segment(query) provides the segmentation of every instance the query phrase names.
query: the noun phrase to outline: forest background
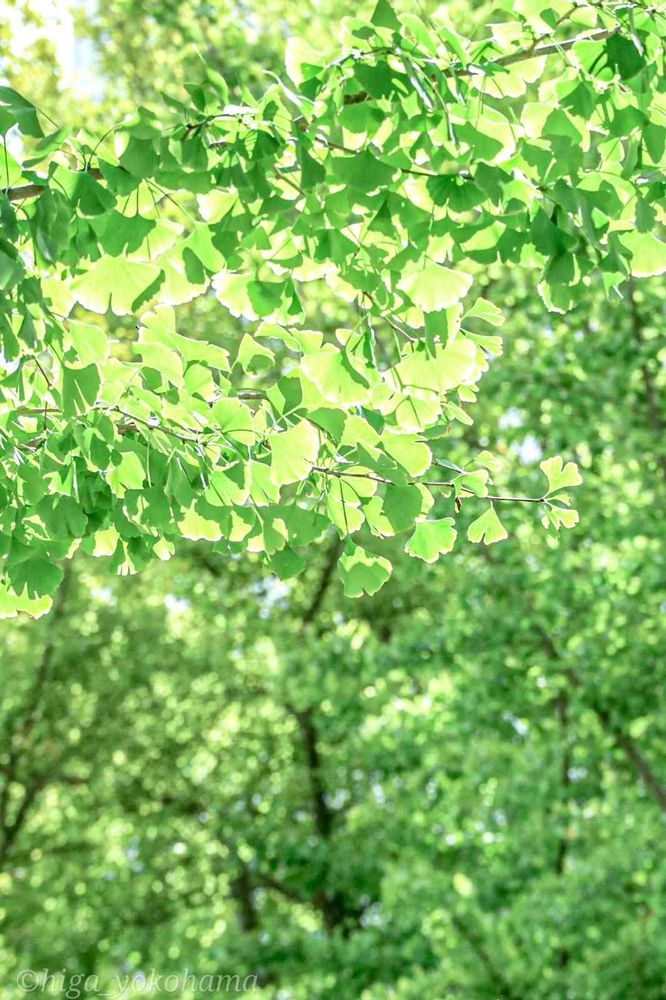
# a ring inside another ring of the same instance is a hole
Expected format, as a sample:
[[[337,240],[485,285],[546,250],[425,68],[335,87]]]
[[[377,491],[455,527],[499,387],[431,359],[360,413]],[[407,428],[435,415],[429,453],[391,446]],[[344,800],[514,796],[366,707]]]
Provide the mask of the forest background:
[[[255,976],[262,996],[284,1000],[323,998],[482,1000],[659,1000],[666,985],[666,792],[664,695],[666,586],[663,512],[666,495],[665,302],[662,277],[643,282],[612,305],[596,291],[564,316],[546,311],[531,275],[490,264],[484,294],[505,310],[505,354],[490,366],[470,425],[457,441],[460,457],[491,444],[504,461],[505,482],[523,495],[541,495],[540,459],[556,453],[577,462],[585,478],[577,497],[580,525],[553,537],[520,505],[501,511],[511,537],[492,547],[462,545],[431,566],[410,557],[395,543],[392,579],[373,597],[349,600],[333,570],[340,549],[335,539],[322,543],[299,578],[281,583],[251,556],[227,560],[203,544],[182,543],[174,558],[128,578],[113,577],[93,558],[76,556],[49,616],[3,621],[0,704],[0,972],[4,997],[23,996],[16,975],[27,968],[98,976],[108,987],[115,977],[149,972]],[[300,37],[318,50],[334,51],[341,16],[364,13],[347,0],[234,2],[122,0],[78,3],[5,2],[0,29],[0,70],[10,84],[59,121],[85,121],[99,132],[140,103],[158,102],[209,66],[225,77],[233,93],[264,88],[268,73],[282,73],[288,38]],[[236,349],[243,325],[205,296],[180,308],[189,335]],[[491,3],[451,0],[446,13],[467,35],[489,20]],[[333,330],[344,322],[343,304],[321,292],[320,328]],[[429,15],[438,5],[404,0],[394,8]],[[133,335],[129,317],[111,317],[119,342]]]

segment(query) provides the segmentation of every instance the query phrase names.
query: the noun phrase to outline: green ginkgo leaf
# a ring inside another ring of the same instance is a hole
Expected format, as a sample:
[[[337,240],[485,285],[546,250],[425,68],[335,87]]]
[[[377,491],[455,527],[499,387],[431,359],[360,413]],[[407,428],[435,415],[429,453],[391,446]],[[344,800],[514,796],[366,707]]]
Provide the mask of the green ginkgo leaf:
[[[364,404],[370,397],[370,386],[367,378],[352,365],[344,352],[335,350],[323,350],[306,355],[301,362],[301,373],[317,386],[325,400],[335,403],[346,405]]]
[[[377,556],[349,540],[339,562],[339,571],[343,584],[344,592],[347,597],[359,597],[365,594],[372,595],[376,593],[390,577],[392,569],[391,563],[385,558]]]
[[[482,541],[487,545],[506,539],[508,535],[497,514],[492,503],[483,514],[470,524],[467,533],[468,540],[474,543],[478,543]]]
[[[660,275],[666,272],[666,243],[659,239],[650,232],[633,231],[620,234],[619,238],[621,243],[630,253],[630,273],[637,277],[647,277]]]
[[[415,389],[423,389],[435,392],[444,392],[456,388],[464,381],[474,375],[476,368],[477,349],[472,341],[462,335],[446,346],[437,345],[434,352],[428,352],[423,344],[409,352],[389,374],[389,383],[398,390],[407,391]]]
[[[192,506],[185,514],[179,523],[179,528],[183,537],[192,540],[197,540],[218,541],[222,536],[222,530],[219,524],[203,516]]]
[[[245,334],[239,346],[236,361],[245,371],[252,372],[271,367],[275,361],[275,357],[272,351],[268,348],[261,344],[249,334]]]
[[[251,410],[240,400],[236,398],[227,398],[217,401],[212,408],[211,415],[215,424],[225,436],[233,441],[237,441],[250,446],[256,441],[257,435]]]
[[[556,456],[540,462],[540,467],[546,476],[548,481],[548,494],[552,494],[558,490],[573,486],[579,485],[583,482],[578,467],[575,462],[569,462],[564,466],[561,456]]]
[[[105,256],[90,266],[88,270],[72,282],[72,291],[77,301],[91,311],[102,314],[109,309],[117,315],[125,315],[133,312],[138,306],[145,292],[159,277],[160,269],[153,264],[139,262],[118,257]]]
[[[88,412],[95,404],[100,387],[100,377],[99,372],[95,364],[90,364],[83,368],[65,367],[63,371],[63,387],[62,392],[63,412],[67,417]]]
[[[454,518],[443,518],[443,519],[419,522],[405,547],[405,552],[409,555],[420,559],[428,563],[434,563],[440,555],[451,551],[455,542],[457,533],[454,527]]]
[[[0,619],[14,618],[23,613],[36,619],[49,612],[53,603],[50,594],[37,597],[30,597],[26,589],[20,595],[4,584],[0,582]],[[56,589],[60,581],[53,577],[54,589]]]
[[[382,506],[382,513],[395,533],[404,532],[413,526],[416,517],[421,513],[423,505],[423,497],[418,487],[414,486],[400,486],[390,485],[385,488]]]
[[[398,283],[398,288],[405,292],[414,304],[426,312],[436,312],[449,308],[464,298],[472,284],[472,277],[467,273],[436,264],[432,264],[404,276]]]
[[[414,435],[403,435],[386,432],[382,438],[382,445],[387,454],[393,459],[412,476],[422,476],[430,466],[432,459],[432,454],[428,446]]]
[[[72,342],[80,361],[84,364],[101,361],[106,357],[108,346],[108,340],[105,332],[101,327],[88,323],[70,320],[68,327]]]
[[[331,160],[332,169],[338,179],[351,188],[361,192],[369,192],[387,184],[395,173],[395,169],[379,160],[368,151],[362,151],[352,156],[337,156]]]
[[[565,508],[555,505],[550,505],[541,519],[541,522],[545,528],[554,527],[557,531],[561,527],[569,529],[574,527],[578,523],[579,519],[578,512],[574,509]]]
[[[319,451],[319,432],[310,422],[303,420],[287,430],[271,437],[271,481],[278,486],[300,481],[308,477],[316,462]]]
[[[282,580],[288,580],[298,575],[305,569],[306,563],[304,559],[289,546],[285,547],[273,553],[268,560],[267,564],[269,569],[273,572]]]
[[[225,271],[218,274],[213,278],[212,285],[217,298],[224,304],[233,316],[256,320],[258,315],[250,299],[249,292],[250,283],[255,276],[251,273],[237,273]]]
[[[142,462],[137,453],[132,451],[126,451],[121,455],[119,463],[108,473],[108,480],[109,484],[116,495],[122,497],[127,490],[137,490],[143,487],[146,476],[146,471]]]
[[[20,130],[24,135],[41,138],[43,134],[35,106],[15,90],[7,86],[0,86],[0,109],[7,114],[9,127],[15,122]],[[0,118],[0,129],[5,130],[2,126],[2,121]]]
[[[13,565],[8,566],[7,577],[13,589],[19,594],[25,591],[28,597],[32,599],[39,598],[51,594],[57,589],[63,578],[63,571],[60,566],[55,565],[43,558],[35,557],[23,560]]]

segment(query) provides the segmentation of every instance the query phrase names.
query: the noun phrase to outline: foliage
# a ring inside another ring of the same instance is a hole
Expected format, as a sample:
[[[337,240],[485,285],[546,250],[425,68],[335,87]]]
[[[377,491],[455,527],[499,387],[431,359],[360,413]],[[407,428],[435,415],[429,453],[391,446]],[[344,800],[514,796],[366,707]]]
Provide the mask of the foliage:
[[[286,52],[290,83],[275,82],[260,97],[229,104],[226,82],[208,67],[201,82],[187,84],[187,102],[168,95],[160,113],[144,108],[97,140],[64,127],[44,135],[39,111],[11,87],[1,90],[3,131],[18,130],[24,141],[17,160],[5,145],[5,229],[0,269],[5,294],[3,399],[5,610],[44,610],[63,573],[58,564],[76,548],[108,556],[121,573],[170,555],[176,538],[206,538],[226,552],[261,551],[272,571],[286,579],[304,568],[303,551],[332,525],[349,541],[342,565],[349,593],[375,592],[391,571],[381,540],[412,528],[411,554],[421,553],[435,490],[446,490],[454,517],[469,498],[489,498],[467,537],[489,543],[505,537],[485,453],[453,468],[442,440],[470,418],[465,409],[502,342],[493,331],[502,315],[479,291],[484,269],[495,261],[538,271],[540,293],[551,310],[569,310],[599,272],[612,297],[629,274],[648,276],[666,269],[666,251],[657,234],[664,138],[661,90],[663,16],[644,5],[559,4],[536,14],[528,4],[478,42],[464,39],[445,24],[400,14],[381,1],[369,21],[346,19],[343,55],[323,65],[317,53],[292,38]],[[235,355],[180,333],[174,307],[208,293],[249,325]],[[331,338],[309,328],[310,286],[324,283],[352,314]],[[93,315],[136,316],[139,330],[129,359],[119,357]],[[547,527],[570,527],[577,521],[567,494],[541,488],[535,498]],[[552,59],[558,72],[538,85]]]
[[[619,138],[620,159],[609,158],[605,123],[592,122],[590,145],[523,136],[524,106],[575,80],[658,119],[663,82],[589,80],[573,45],[549,56],[523,95],[484,96],[484,107],[511,118],[521,156],[550,157],[575,196],[592,199],[591,218],[603,249],[621,239],[638,273],[619,284],[599,265],[572,286],[572,308],[552,310],[553,283],[524,220],[542,203],[556,228],[577,233],[576,262],[595,252],[581,228],[585,218],[539,192],[516,219],[516,261],[489,250],[431,243],[418,260],[474,279],[463,304],[484,298],[483,315],[504,323],[505,352],[484,374],[472,425],[456,417],[438,438],[420,432],[443,482],[460,477],[467,489],[432,488],[433,504],[423,520],[420,490],[409,483],[383,484],[353,505],[382,530],[322,531],[322,544],[292,546],[306,565],[282,583],[256,544],[174,541],[175,555],[129,579],[116,579],[84,552],[56,564],[65,574],[50,616],[2,622],[0,737],[0,970],[4,996],[20,997],[16,973],[24,968],[99,976],[100,994],[143,972],[254,975],[266,1000],[490,1000],[662,1000],[666,978],[666,892],[662,840],[666,811],[664,681],[666,582],[663,517],[666,488],[666,312],[663,288],[657,244],[635,241],[633,231],[661,239],[661,168],[632,162],[632,140],[647,142],[651,127]],[[41,364],[68,415],[42,413],[57,401],[43,381],[22,490],[40,486],[41,451],[73,473],[68,494],[50,477],[46,495],[59,499],[70,539],[82,504],[79,482],[95,483],[142,533],[171,497],[154,477],[144,516],[129,484],[163,440],[139,420],[136,400],[108,414],[121,464],[94,473],[74,455],[96,415],[83,410],[105,368],[136,370],[143,399],[160,398],[159,423],[183,462],[173,410],[189,392],[202,413],[266,412],[271,399],[239,399],[239,392],[272,394],[283,378],[311,384],[312,337],[342,353],[336,331],[366,318],[332,274],[306,283],[288,261],[270,280],[293,280],[308,320],[279,326],[280,338],[256,336],[263,323],[221,308],[212,276],[205,294],[174,306],[179,338],[162,345],[146,336],[160,297],[125,315],[52,307],[48,335],[67,344],[66,376],[48,344],[41,307],[13,285],[6,299],[31,307],[37,340],[13,362],[27,386]],[[201,33],[217,26],[190,6],[117,0],[91,11],[109,79],[92,121],[112,123],[117,94],[156,95],[196,67]],[[151,225],[151,252],[137,253],[114,215],[118,252],[89,259],[91,235],[108,214],[71,210],[67,224],[85,246],[58,244],[77,264],[36,262],[25,228],[42,196],[8,203],[19,224],[20,265],[48,291],[82,279],[84,296],[97,294],[90,267],[161,266],[167,232],[181,226],[171,249],[185,242],[212,196],[177,190],[144,201],[144,180],[118,212]],[[338,26],[324,14],[272,4],[251,9],[262,29],[262,46],[214,43],[238,104],[244,86],[263,101],[260,64],[277,68],[283,16],[328,59]],[[514,27],[527,18],[544,46],[562,13],[519,0],[510,17],[456,3],[437,13],[437,26],[506,49],[532,45]],[[399,364],[394,332],[446,351],[467,335],[497,336],[486,318],[468,315],[458,336],[430,340],[410,308],[398,331],[369,309],[380,379]],[[273,448],[282,467],[299,476],[312,441],[309,408],[299,408],[267,435],[266,451],[250,458],[269,489]],[[27,58],[28,74],[17,59],[10,85],[66,124],[79,109],[69,93],[44,86]],[[577,5],[578,24],[562,20],[554,33],[561,40],[613,28],[613,4]],[[515,225],[499,203],[454,209],[449,202],[431,213],[456,225]],[[580,496],[576,531],[542,530],[540,517],[571,515],[568,505],[523,503],[551,489]],[[346,419],[338,464],[368,436],[368,406],[326,406]],[[393,178],[383,193],[422,208],[422,177]],[[516,500],[494,504],[509,539],[504,545],[464,545],[463,538],[493,535],[491,491]],[[639,7],[621,6],[622,33],[650,55]],[[396,297],[431,293],[405,265],[384,287]],[[360,254],[342,268],[389,274],[391,262]],[[7,146],[18,162],[29,158],[37,137],[18,139],[13,129]],[[354,133],[336,119],[324,129],[331,140],[355,147]],[[1,424],[13,439],[30,424],[8,407]],[[374,199],[339,182],[355,216]],[[69,169],[82,165],[76,146],[54,157]],[[46,160],[14,185],[42,185]],[[291,508],[300,483],[282,485],[279,507]],[[327,204],[334,193],[326,179],[308,194]],[[282,237],[303,212],[294,192]],[[500,83],[527,63],[496,66],[491,71]],[[116,281],[108,296],[120,305],[133,292]],[[468,408],[452,388],[441,391],[440,403]],[[500,155],[487,165],[513,176],[514,162]],[[245,245],[239,251],[257,268],[264,252]],[[429,132],[419,129],[408,140],[430,150]],[[312,153],[332,175],[334,166],[323,146]],[[95,528],[98,553],[111,551],[110,538]],[[384,161],[374,132],[361,145]],[[408,146],[410,169],[432,169]],[[405,3],[396,11],[424,16],[420,5]],[[169,52],[169,31],[188,42]],[[363,102],[388,116],[389,102]],[[402,360],[418,347],[404,336]],[[231,8],[219,4],[221,32]],[[212,182],[220,165],[209,150]],[[595,195],[586,177],[603,178]]]

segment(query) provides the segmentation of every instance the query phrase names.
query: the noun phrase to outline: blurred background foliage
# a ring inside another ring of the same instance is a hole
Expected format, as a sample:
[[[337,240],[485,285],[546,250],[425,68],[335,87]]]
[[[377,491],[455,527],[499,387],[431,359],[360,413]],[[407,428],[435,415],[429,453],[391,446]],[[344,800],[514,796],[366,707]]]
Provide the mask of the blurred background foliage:
[[[17,970],[46,968],[95,975],[108,985],[117,974],[194,972],[256,976],[261,995],[278,1000],[454,1000],[659,1000],[666,995],[666,717],[664,713],[666,586],[663,511],[666,498],[665,303],[662,279],[642,283],[611,308],[593,284],[586,302],[567,316],[547,314],[529,278],[490,265],[477,279],[508,315],[505,352],[483,379],[474,425],[449,443],[453,462],[488,444],[504,458],[501,487],[538,496],[540,457],[557,452],[581,465],[580,526],[555,541],[540,529],[528,504],[506,507],[510,540],[491,549],[463,546],[431,567],[407,558],[396,539],[393,578],[373,600],[348,601],[332,571],[339,547],[332,538],[297,580],[281,584],[248,560],[226,561],[199,545],[184,545],[175,558],[134,578],[109,577],[92,560],[74,559],[53,613],[45,619],[2,622],[0,782],[0,973],[5,997],[19,996]],[[340,17],[361,12],[350,2],[112,0],[80,3],[10,0],[0,27],[0,73],[54,118],[102,132],[138,103],[156,103],[210,66],[228,78],[236,95],[261,89],[268,72],[280,73],[289,36],[334,51]],[[242,329],[212,298],[205,297],[179,309],[184,330],[234,348]],[[492,15],[491,3],[454,0],[444,8],[458,27],[473,31]],[[322,329],[344,323],[340,308],[321,286],[313,303]],[[397,6],[426,14],[437,5],[405,0]]]

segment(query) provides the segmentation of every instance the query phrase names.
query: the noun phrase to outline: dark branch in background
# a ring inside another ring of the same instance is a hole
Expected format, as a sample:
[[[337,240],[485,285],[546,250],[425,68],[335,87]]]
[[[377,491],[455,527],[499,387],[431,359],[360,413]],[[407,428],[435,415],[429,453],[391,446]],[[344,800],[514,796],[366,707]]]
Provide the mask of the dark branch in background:
[[[251,875],[247,864],[237,857],[238,871],[237,875],[229,881],[231,895],[238,905],[239,914],[238,921],[240,929],[246,933],[251,933],[259,929],[260,923],[254,895]]]
[[[231,892],[239,907],[239,922],[249,926],[260,917],[253,900],[246,895],[257,887],[277,892],[294,903],[313,907],[321,913],[325,927],[330,931],[341,926],[343,934],[348,933],[352,925],[357,924],[362,911],[338,890],[331,891],[325,886],[330,871],[329,860],[325,857],[320,881],[322,886],[309,898],[271,873],[256,869],[253,865],[247,865],[232,879]],[[323,777],[319,734],[313,704],[301,710],[288,702],[285,707],[296,721],[308,779],[314,829],[324,844],[329,843],[334,833],[335,813],[329,806]],[[342,541],[335,535],[325,553],[323,564],[311,599],[300,615],[302,639],[306,640],[309,627],[314,626],[331,583],[342,548]],[[218,579],[221,572],[204,554],[200,562]],[[238,853],[226,838],[221,838],[237,861],[242,866]]]
[[[666,814],[666,789],[640,751],[635,740],[624,731],[623,727],[614,720],[609,710],[594,697],[590,695],[580,676],[570,667],[565,664],[564,659],[547,629],[535,621],[535,628],[540,637],[542,646],[549,658],[559,664],[562,672],[573,688],[581,692],[583,702],[595,713],[605,732],[610,735],[616,745],[624,754],[633,770],[643,783],[646,789],[662,811]],[[494,565],[494,557],[486,547],[479,547],[479,554],[488,564]],[[533,615],[535,610],[531,601],[530,605]]]
[[[569,796],[571,783],[570,771],[572,762],[569,728],[569,708],[567,691],[559,690],[556,701],[556,713],[559,726],[560,742],[559,803],[560,813],[556,820],[562,824],[557,843],[555,862],[555,872],[558,877],[562,877],[565,873],[568,849]],[[570,959],[570,951],[562,945],[557,956],[557,967],[562,970],[568,966]]]
[[[610,711],[593,696],[588,693],[580,676],[570,667],[564,665],[562,657],[549,633],[540,626],[537,626],[544,646],[550,657],[562,665],[562,672],[573,687],[583,693],[583,700],[596,715],[604,730],[623,753],[651,796],[662,811],[666,814],[666,789],[639,749],[636,742],[613,717]]]
[[[650,765],[639,750],[636,741],[625,732],[621,726],[614,721],[607,709],[597,704],[593,703],[592,707],[603,726],[612,736],[618,748],[622,750],[649,793],[666,815],[666,787],[662,784]]]
[[[639,368],[642,380],[646,408],[650,426],[656,437],[656,461],[665,485],[666,485],[666,425],[660,410],[653,374],[648,363],[643,356],[645,340],[644,335],[644,326],[635,297],[634,281],[630,279],[627,285],[627,294],[631,319],[631,331],[639,353]]]
[[[309,781],[314,825],[318,835],[325,844],[331,840],[334,830],[335,815],[328,804],[322,772],[322,764],[319,746],[320,741],[313,705],[300,711],[289,705],[298,725]],[[330,892],[325,885],[315,893],[315,903],[321,910],[325,925],[329,931],[342,925],[344,932],[349,930],[348,921],[357,920],[360,915],[357,908],[348,904],[342,893],[337,890]],[[320,611],[342,549],[341,541],[336,535],[330,543],[316,589],[302,616],[302,630],[305,637],[308,627],[314,623]],[[330,869],[329,859],[325,856],[321,882],[326,883]]]
[[[304,612],[302,620],[304,626],[311,624],[316,618],[320,610],[324,598],[330,584],[333,573],[337,565],[342,549],[342,541],[336,537],[331,543],[327,553],[318,585],[308,606]]]
[[[274,890],[292,902],[300,905],[311,906],[313,901],[303,896],[296,890],[271,874],[260,870],[253,869],[252,873],[256,881],[265,887]]]
[[[330,839],[333,828],[333,815],[327,803],[321,772],[321,760],[318,747],[318,736],[313,717],[313,711],[310,707],[302,711],[295,711],[294,713],[300,730],[310,784],[315,826],[318,834],[325,840]]]
[[[558,694],[556,700],[556,713],[559,725],[560,735],[560,797],[562,804],[566,805],[566,799],[571,781],[569,773],[571,765],[571,752],[569,744],[569,735],[568,700],[566,692],[562,690]],[[565,833],[562,833],[558,839],[555,863],[555,871],[558,876],[562,875],[565,869],[567,850],[567,841]]]
[[[492,956],[487,949],[481,935],[470,927],[459,915],[451,910],[451,919],[454,926],[475,953],[492,983],[494,989],[502,1000],[522,1000],[513,989],[501,970],[496,964]]]
[[[10,785],[17,781],[22,755],[28,744],[29,738],[42,715],[44,706],[43,701],[56,647],[58,635],[58,624],[63,617],[66,597],[70,579],[69,563],[65,563],[63,581],[55,596],[49,619],[47,637],[23,711],[19,711],[11,722],[6,725],[5,741],[8,749],[6,763],[0,769],[4,784],[0,793],[0,868],[5,864],[11,849],[24,824],[35,798],[48,779],[34,775],[23,783],[25,787],[21,798],[15,808],[13,819],[9,815]]]

